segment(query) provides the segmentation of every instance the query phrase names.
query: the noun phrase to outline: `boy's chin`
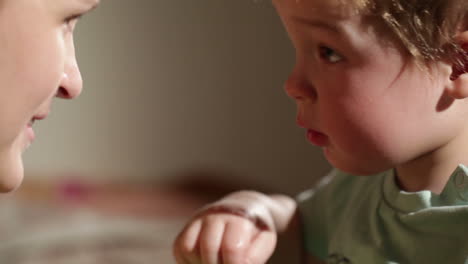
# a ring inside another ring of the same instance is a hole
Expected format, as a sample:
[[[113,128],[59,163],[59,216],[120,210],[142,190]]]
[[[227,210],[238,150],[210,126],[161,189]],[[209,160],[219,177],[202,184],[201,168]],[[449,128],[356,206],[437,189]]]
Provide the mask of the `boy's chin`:
[[[352,160],[346,160],[334,159],[333,157],[327,156],[328,161],[333,167],[350,174],[358,176],[368,176],[377,174],[390,169],[392,166],[382,164],[378,165],[374,162],[365,162],[367,161],[360,162],[355,160],[351,161]]]

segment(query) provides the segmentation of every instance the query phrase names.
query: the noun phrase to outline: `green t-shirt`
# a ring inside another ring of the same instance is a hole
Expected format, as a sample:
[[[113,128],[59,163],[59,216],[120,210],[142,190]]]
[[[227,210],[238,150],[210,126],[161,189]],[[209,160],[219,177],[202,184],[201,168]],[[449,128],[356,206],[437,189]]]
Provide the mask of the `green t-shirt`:
[[[439,196],[429,191],[423,191],[412,193],[401,191],[396,184],[393,170],[371,176],[354,176],[334,169],[327,179],[332,179],[315,190],[307,191],[298,196],[299,208],[302,218],[305,246],[307,252],[333,264],[363,264],[396,263],[407,264],[432,263],[443,264],[468,263],[468,170],[464,165],[459,165]]]

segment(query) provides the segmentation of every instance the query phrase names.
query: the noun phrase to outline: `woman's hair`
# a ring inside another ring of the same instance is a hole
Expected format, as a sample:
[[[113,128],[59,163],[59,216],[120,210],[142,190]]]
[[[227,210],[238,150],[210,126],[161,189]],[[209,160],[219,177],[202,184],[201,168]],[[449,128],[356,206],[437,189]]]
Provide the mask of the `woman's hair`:
[[[400,42],[417,62],[425,64],[442,59],[447,59],[456,64],[462,64],[464,59],[460,54],[467,56],[462,50],[454,38],[459,31],[464,30],[468,30],[468,0],[340,0],[341,4],[348,6],[352,3],[351,8],[363,15],[384,28],[386,32],[390,31],[393,38]]]

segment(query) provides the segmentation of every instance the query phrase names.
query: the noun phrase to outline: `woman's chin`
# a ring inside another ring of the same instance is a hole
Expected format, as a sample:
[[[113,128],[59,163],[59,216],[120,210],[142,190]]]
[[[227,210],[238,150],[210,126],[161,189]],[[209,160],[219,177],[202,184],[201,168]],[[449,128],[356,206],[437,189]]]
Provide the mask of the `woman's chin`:
[[[17,189],[21,184],[23,180],[24,174],[23,164],[21,156],[17,157],[14,157],[14,160],[10,160],[1,158],[0,161],[0,193],[6,193],[11,192]]]
[[[22,180],[23,179],[21,179],[6,181],[3,178],[2,181],[0,183],[0,193],[7,193],[15,191],[21,184]]]

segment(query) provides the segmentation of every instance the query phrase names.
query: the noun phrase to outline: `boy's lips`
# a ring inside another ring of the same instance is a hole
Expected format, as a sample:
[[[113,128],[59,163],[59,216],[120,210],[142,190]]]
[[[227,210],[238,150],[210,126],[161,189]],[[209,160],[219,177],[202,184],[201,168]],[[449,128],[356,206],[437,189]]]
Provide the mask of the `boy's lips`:
[[[315,130],[309,129],[308,129],[306,133],[306,137],[308,141],[317,146],[322,147],[326,146],[328,143],[328,137],[324,134]]]
[[[296,122],[299,127],[305,128],[307,129],[306,136],[307,140],[313,144],[317,146],[322,147],[326,146],[328,143],[328,137],[324,134],[316,130],[310,129],[308,129],[306,124],[303,118],[299,115],[296,118]]]

